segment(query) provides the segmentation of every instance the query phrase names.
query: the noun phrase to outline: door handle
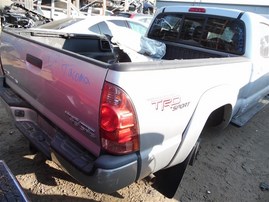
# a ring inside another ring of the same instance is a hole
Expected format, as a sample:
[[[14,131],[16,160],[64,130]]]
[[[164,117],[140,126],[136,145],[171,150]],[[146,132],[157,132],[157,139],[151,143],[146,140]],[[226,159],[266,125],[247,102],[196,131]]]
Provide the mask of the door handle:
[[[27,54],[26,57],[26,61],[35,66],[41,69],[42,69],[43,61],[40,59],[30,54]]]

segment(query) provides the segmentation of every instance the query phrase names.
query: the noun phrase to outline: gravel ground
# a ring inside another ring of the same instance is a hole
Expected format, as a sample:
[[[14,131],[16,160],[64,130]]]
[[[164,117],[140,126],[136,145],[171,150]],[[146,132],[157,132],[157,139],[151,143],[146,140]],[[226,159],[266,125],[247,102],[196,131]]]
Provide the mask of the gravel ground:
[[[13,126],[2,104],[0,104],[0,160],[4,160],[22,187],[24,191],[31,201],[74,201],[78,202],[95,201],[109,202],[116,201],[158,201],[162,202],[169,201],[207,201],[252,202],[254,201],[269,202],[269,191],[260,189],[260,183],[269,183],[269,116],[268,118],[269,107],[267,107],[250,121],[246,126],[239,128],[231,125],[223,131],[216,133],[206,133],[202,135],[202,139],[201,148],[199,152],[198,159],[193,166],[189,166],[181,184],[178,189],[177,193],[173,199],[166,198],[155,190],[146,182],[142,180],[116,192],[110,195],[96,193],[85,187],[80,185],[52,162],[43,158],[43,156],[39,154],[34,155],[29,152],[27,140]]]

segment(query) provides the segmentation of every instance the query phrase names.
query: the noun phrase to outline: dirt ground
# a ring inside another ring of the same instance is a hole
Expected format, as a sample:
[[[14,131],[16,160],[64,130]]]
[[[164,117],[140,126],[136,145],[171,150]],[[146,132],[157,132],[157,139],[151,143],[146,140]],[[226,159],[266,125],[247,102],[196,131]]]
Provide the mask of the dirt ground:
[[[0,160],[4,160],[16,178],[31,201],[62,201],[69,202],[74,201],[78,202],[95,201],[109,202],[120,201],[150,201],[154,202],[179,201],[185,202],[190,201],[207,201],[252,202],[254,201],[269,202],[269,191],[260,189],[260,182],[269,183],[269,106],[267,107],[257,115],[245,126],[240,128],[231,125],[223,131],[216,133],[208,133],[202,135],[202,141],[198,159],[193,166],[189,166],[181,184],[178,189],[177,193],[173,199],[166,198],[152,188],[145,181],[140,181],[129,186],[111,195],[96,193],[85,187],[80,185],[65,173],[51,161],[45,159],[39,154],[34,155],[30,154],[27,141],[13,126],[1,102],[0,105]]]

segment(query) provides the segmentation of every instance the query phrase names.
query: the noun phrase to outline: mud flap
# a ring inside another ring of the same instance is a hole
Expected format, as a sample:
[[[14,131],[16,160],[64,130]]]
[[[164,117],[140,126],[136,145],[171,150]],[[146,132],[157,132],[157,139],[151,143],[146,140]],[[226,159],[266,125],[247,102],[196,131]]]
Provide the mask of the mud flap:
[[[260,111],[268,104],[269,104],[269,95],[268,95],[263,98],[259,100],[257,104],[247,111],[239,116],[236,116],[230,121],[234,124],[240,127],[244,126],[250,119]]]
[[[200,140],[199,140],[194,147],[186,159],[181,163],[172,167],[163,170],[157,171],[159,172],[154,173],[155,177],[152,187],[154,188],[166,197],[171,198],[173,198],[183,177],[185,171],[188,165],[188,164],[192,163],[193,165],[193,162],[196,157],[200,142]]]

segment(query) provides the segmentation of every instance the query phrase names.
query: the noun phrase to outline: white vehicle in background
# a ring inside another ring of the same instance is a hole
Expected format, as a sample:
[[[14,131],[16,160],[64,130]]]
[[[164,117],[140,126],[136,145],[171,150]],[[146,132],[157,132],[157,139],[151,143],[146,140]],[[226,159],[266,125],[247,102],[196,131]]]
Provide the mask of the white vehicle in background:
[[[133,19],[146,24],[149,25],[151,22],[153,18],[153,15],[139,13],[131,12],[120,12],[114,15],[116,16],[120,16]]]
[[[127,18],[115,16],[88,16],[90,17],[80,18],[67,18],[56,21],[51,22],[37,27],[36,29],[49,30],[49,31],[56,30],[67,33],[87,34],[98,33],[96,34],[107,35],[112,36],[111,32],[109,28],[106,23],[106,21],[112,22],[113,23],[118,26],[128,28],[141,34],[141,35],[145,35],[145,34],[147,30],[147,25],[144,24],[134,20]]]

